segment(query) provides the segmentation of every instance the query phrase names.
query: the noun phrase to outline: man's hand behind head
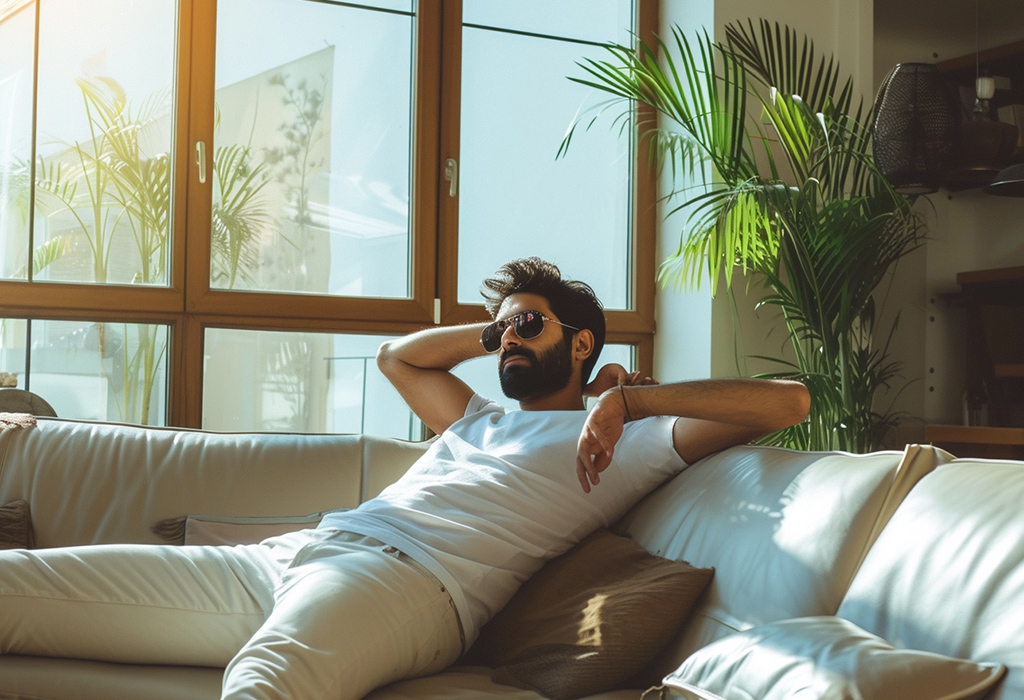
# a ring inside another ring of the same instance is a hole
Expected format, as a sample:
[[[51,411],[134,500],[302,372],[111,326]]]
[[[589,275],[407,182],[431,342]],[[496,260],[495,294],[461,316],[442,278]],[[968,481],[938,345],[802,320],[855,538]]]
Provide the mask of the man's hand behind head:
[[[603,366],[596,374],[594,378],[584,389],[583,394],[588,397],[597,397],[606,391],[619,385],[629,386],[640,385],[654,385],[659,383],[650,377],[642,375],[639,371],[629,372],[621,365],[616,363],[610,363]]]

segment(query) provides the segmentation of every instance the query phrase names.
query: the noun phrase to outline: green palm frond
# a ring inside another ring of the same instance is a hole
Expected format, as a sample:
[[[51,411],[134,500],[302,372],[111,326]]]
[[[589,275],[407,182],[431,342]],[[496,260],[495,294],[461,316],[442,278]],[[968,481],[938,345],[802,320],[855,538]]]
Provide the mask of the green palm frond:
[[[797,378],[810,388],[813,406],[807,422],[769,437],[769,441],[805,449],[871,450],[898,418],[891,410],[873,411],[875,399],[898,379],[899,365],[888,360],[888,342],[876,348],[875,294],[897,261],[922,243],[924,229],[911,201],[895,193],[876,169],[871,153],[870,111],[855,96],[852,79],[842,77],[838,63],[831,56],[818,56],[812,42],[791,29],[762,20],[727,25],[724,43],[712,42],[705,32],[689,40],[679,28],[673,28],[670,42],[609,47],[607,60],[585,59],[578,64],[585,75],[569,78],[611,96],[598,113],[582,115],[570,125],[560,151],[563,155],[580,123],[590,127],[616,104],[614,127],[621,129],[636,102],[651,106],[661,117],[660,124],[640,124],[640,136],[648,140],[653,162],[698,181],[672,193],[678,202],[668,214],[685,213],[678,249],[659,267],[658,282],[667,286],[700,286],[706,273],[713,290],[734,284],[734,271],[763,280],[768,293],[760,303],[780,308],[793,361],[781,361],[777,377]]]
[[[774,88],[786,96],[800,95],[814,112],[823,111],[827,102],[833,103],[838,111],[845,113],[849,111],[854,93],[852,78],[847,78],[840,89],[840,70],[838,62],[831,57],[822,57],[816,60],[813,42],[806,36],[801,39],[793,28],[761,19],[756,29],[752,20],[748,20],[746,26],[740,23],[725,26],[726,44],[742,63],[753,79],[767,89]]]
[[[42,244],[35,246],[32,253],[33,274],[38,275],[50,265],[64,257],[72,250],[73,240],[70,236],[59,236],[49,240]],[[27,275],[27,266],[22,266],[13,273],[13,279],[25,279]]]
[[[214,154],[215,189],[214,193],[211,228],[211,274],[216,281],[224,283],[231,290],[240,279],[250,283],[259,263],[259,245],[261,237],[270,223],[270,216],[265,210],[261,192],[270,179],[264,162],[253,164],[253,149],[240,144],[218,147]]]

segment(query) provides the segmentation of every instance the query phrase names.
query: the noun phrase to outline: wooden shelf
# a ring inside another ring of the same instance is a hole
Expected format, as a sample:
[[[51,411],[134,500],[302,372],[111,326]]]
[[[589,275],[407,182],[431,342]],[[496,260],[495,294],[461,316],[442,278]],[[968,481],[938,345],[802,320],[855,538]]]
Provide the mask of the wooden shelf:
[[[961,285],[970,284],[1001,282],[1019,283],[1024,281],[1024,266],[994,269],[967,271],[957,273],[956,278],[957,283]]]
[[[954,301],[964,308],[966,325],[963,335],[966,354],[966,398],[972,397],[978,405],[978,416],[987,416],[986,422],[1005,427],[951,425],[928,425],[925,430],[926,440],[960,457],[1024,459],[1024,426],[1024,406],[1024,393],[1020,390],[1024,375],[1024,266],[962,271],[955,276],[962,292]]]
[[[938,62],[934,65],[942,73],[954,73],[959,72],[969,80],[974,80],[976,61],[985,64],[987,69],[995,68],[1001,76],[1009,70],[1015,72],[1019,71],[1021,67],[1019,61],[1021,55],[1024,51],[1024,40],[983,50],[976,54],[972,53]]]
[[[1024,428],[950,425],[940,425],[936,424],[926,426],[926,440],[933,443],[987,444],[992,445],[1017,445],[1024,446]]]

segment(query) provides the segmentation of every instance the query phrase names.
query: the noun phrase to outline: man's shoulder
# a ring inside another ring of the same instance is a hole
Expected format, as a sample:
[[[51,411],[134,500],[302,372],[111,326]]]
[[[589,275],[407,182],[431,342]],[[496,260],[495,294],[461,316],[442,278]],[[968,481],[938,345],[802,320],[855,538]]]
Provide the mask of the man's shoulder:
[[[502,405],[493,400],[480,395],[481,394],[474,393],[467,404],[463,417],[469,417],[478,413],[499,413],[504,414],[506,411]]]

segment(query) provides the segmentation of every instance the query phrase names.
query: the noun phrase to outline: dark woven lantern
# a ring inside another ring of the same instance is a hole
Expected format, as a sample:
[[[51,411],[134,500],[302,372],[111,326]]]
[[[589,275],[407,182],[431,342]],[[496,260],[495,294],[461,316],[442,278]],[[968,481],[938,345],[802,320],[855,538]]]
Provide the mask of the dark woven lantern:
[[[943,175],[956,158],[956,144],[960,127],[960,110],[952,93],[934,65],[923,63],[902,63],[895,66],[882,83],[875,101],[873,147],[876,166],[897,192],[910,195],[925,194],[937,191]]]

